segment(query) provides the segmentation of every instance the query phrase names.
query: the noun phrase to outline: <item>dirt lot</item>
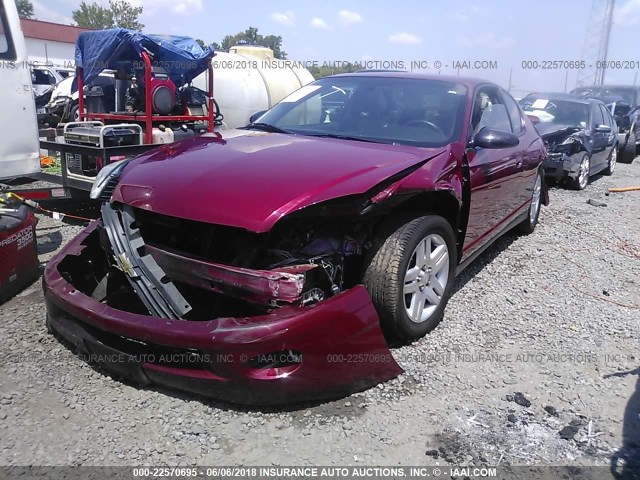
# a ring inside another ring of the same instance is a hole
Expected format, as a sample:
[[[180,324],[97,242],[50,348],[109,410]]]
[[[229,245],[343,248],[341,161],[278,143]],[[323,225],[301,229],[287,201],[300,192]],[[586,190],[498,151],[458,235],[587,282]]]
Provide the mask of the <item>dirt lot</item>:
[[[460,276],[443,322],[433,333],[411,345],[391,349],[406,373],[393,381],[337,401],[265,412],[233,407],[170,392],[139,389],[122,383],[89,367],[44,330],[45,310],[39,281],[0,308],[3,336],[0,354],[0,465],[49,464],[126,465],[151,464],[341,465],[376,464],[380,465],[465,464],[607,465],[615,456],[640,459],[640,380],[640,191],[605,195],[607,187],[640,185],[640,158],[631,165],[620,165],[613,177],[596,177],[584,193],[552,188],[550,207],[544,208],[537,231],[529,237],[505,236]],[[79,229],[43,217],[38,228],[42,264]],[[589,199],[605,202],[606,206],[588,204]]]

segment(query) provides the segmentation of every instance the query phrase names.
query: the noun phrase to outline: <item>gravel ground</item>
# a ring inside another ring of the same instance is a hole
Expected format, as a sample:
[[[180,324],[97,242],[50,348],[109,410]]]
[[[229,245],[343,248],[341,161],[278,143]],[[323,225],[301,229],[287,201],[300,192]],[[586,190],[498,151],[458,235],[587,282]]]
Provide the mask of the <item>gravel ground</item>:
[[[537,231],[529,237],[504,236],[460,277],[442,323],[433,333],[411,345],[391,349],[406,373],[390,382],[337,401],[276,411],[258,411],[225,405],[175,393],[134,388],[92,369],[45,332],[45,310],[39,281],[0,308],[3,339],[0,355],[0,465],[136,465],[140,464],[353,465],[487,464],[492,465],[607,465],[626,440],[624,453],[639,455],[633,448],[640,445],[639,409],[640,323],[640,191],[605,195],[608,187],[640,184],[640,158],[631,165],[620,165],[614,177],[597,177],[583,193],[552,188],[550,206],[543,209]],[[42,217],[38,229],[42,264],[79,229]],[[590,198],[606,203],[606,207],[587,204]]]

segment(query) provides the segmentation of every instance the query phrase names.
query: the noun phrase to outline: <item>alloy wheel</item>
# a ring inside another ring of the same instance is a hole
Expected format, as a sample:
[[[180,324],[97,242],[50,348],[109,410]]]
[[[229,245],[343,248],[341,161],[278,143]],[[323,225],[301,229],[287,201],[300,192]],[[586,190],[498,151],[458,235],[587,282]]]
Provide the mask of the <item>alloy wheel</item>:
[[[406,270],[403,289],[406,314],[412,322],[417,323],[426,322],[435,311],[443,298],[449,277],[449,251],[445,241],[439,234],[430,234],[419,242],[413,252]]]
[[[536,182],[534,186],[529,213],[529,221],[532,226],[535,222],[540,208],[542,185],[542,179],[540,173],[537,176]]]
[[[609,162],[609,173],[613,173],[615,169],[617,161],[617,147],[614,147],[612,151],[611,156]]]
[[[589,173],[589,159],[588,155],[584,155],[580,165],[578,179],[578,185],[580,189],[584,189],[588,183]]]

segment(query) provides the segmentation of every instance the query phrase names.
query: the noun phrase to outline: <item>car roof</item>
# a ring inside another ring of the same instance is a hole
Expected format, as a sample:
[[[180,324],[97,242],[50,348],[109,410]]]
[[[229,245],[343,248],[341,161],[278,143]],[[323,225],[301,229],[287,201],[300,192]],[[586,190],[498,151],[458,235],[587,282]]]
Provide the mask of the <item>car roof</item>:
[[[323,78],[352,77],[357,77],[362,76],[371,77],[394,78],[423,79],[421,80],[441,81],[455,83],[463,85],[472,91],[476,86],[487,84],[498,87],[500,86],[492,82],[476,78],[441,75],[392,70],[366,70],[356,72],[339,74]]]
[[[596,86],[586,86],[578,87],[572,90],[582,90],[586,89],[593,90],[605,90],[610,89],[621,90],[636,91],[640,89],[640,86],[624,85],[600,85]]]

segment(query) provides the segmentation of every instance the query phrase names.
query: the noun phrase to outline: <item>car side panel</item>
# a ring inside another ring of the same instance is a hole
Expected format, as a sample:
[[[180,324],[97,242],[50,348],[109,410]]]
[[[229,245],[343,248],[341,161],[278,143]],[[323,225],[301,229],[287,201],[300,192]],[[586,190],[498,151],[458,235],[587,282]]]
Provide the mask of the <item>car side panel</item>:
[[[469,210],[469,218],[463,250],[463,254],[470,254],[492,239],[491,232],[497,230],[507,218],[511,217],[519,208],[518,199],[516,193],[519,178],[521,174],[522,150],[519,146],[513,148],[492,150],[488,149],[480,149],[476,151],[468,151],[470,181],[471,185],[471,194]]]

